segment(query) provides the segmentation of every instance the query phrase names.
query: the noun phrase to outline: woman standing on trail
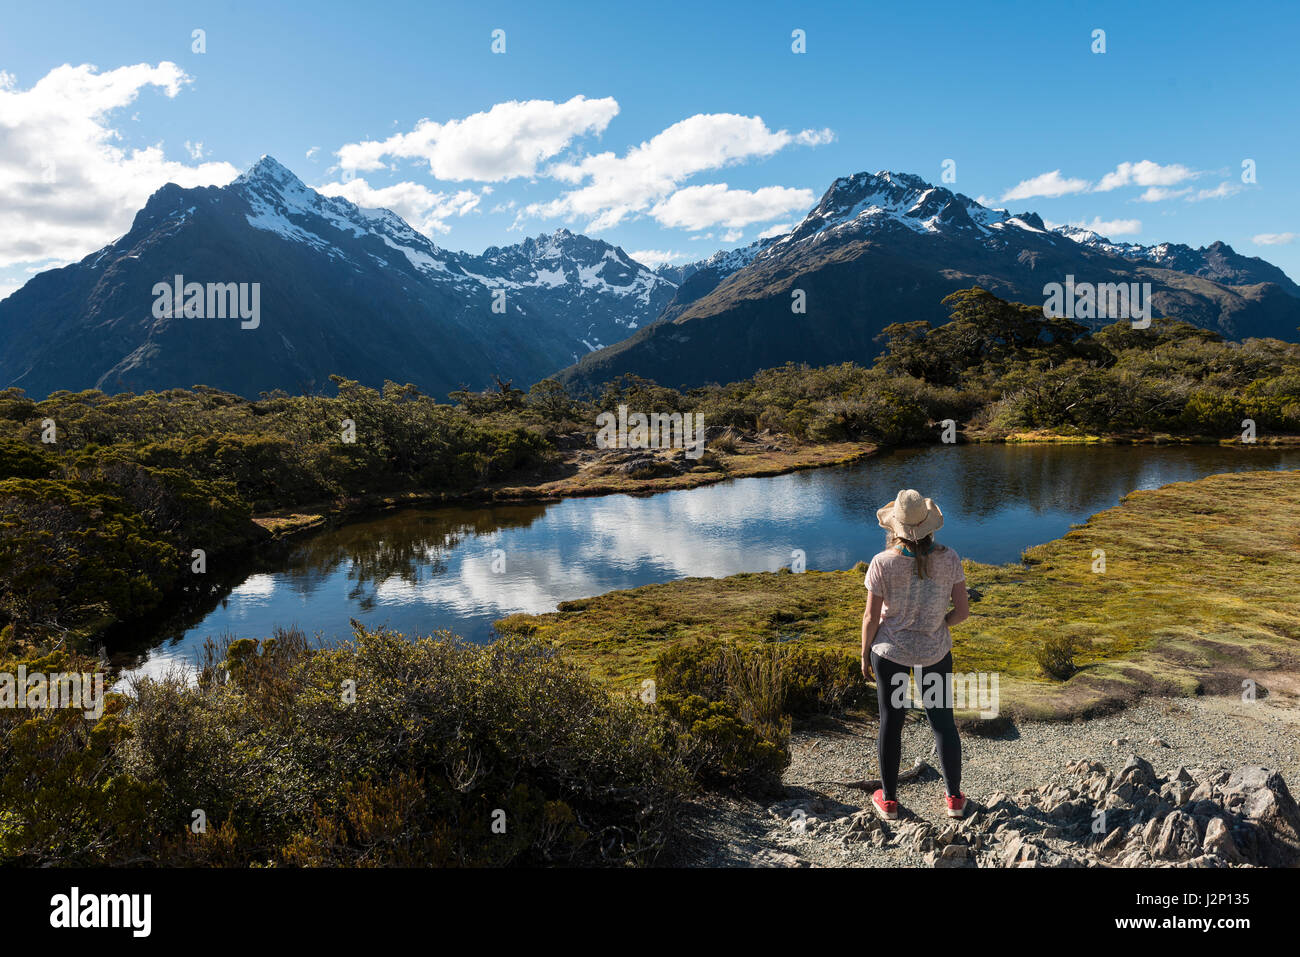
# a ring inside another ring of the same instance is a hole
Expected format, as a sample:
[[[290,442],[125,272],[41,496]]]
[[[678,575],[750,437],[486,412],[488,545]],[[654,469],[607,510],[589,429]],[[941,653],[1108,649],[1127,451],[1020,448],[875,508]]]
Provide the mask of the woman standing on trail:
[[[933,535],[943,524],[943,514],[935,503],[914,490],[905,490],[877,512],[879,525],[887,531],[887,548],[873,557],[865,581],[868,592],[862,627],[862,672],[866,679],[875,672],[879,707],[878,755],[882,788],[872,794],[872,804],[879,816],[890,821],[898,817],[896,790],[901,751],[901,735],[909,698],[908,685],[909,669],[916,668],[917,687],[934,735],[947,793],[946,806],[948,817],[963,818],[967,802],[960,790],[961,746],[951,706],[952,642],[949,628],[969,618],[968,599],[960,557],[951,549],[934,543]]]

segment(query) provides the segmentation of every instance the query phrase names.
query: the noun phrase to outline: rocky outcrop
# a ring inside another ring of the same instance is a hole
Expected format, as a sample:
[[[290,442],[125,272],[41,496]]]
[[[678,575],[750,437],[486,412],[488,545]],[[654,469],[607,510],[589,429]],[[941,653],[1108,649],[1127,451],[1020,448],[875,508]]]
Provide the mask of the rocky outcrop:
[[[1037,790],[992,793],[982,802],[971,801],[967,818],[937,825],[917,817],[884,823],[869,809],[836,818],[818,817],[795,802],[784,802],[771,810],[794,828],[848,845],[866,841],[878,848],[908,851],[935,867],[1300,867],[1300,812],[1280,774],[1256,765],[1233,770],[1181,769],[1161,777],[1147,760],[1134,755],[1116,772],[1095,761],[1078,760]]]

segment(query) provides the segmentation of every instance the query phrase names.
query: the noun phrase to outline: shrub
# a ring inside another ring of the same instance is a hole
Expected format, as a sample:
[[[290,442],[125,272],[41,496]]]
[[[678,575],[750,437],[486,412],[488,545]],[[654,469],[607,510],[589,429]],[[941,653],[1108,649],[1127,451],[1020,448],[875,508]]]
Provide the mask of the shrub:
[[[742,714],[770,720],[778,715],[806,717],[818,714],[834,714],[866,700],[867,691],[857,658],[833,651],[818,651],[795,645],[773,643],[755,648],[739,648],[728,642],[710,639],[691,642],[680,642],[662,651],[656,660],[654,676],[659,693],[697,694],[711,701],[731,701]]]
[[[176,678],[137,681],[127,714],[133,736],[118,752],[121,769],[158,790],[152,826],[161,839],[146,850],[149,857],[173,863],[397,864],[426,863],[470,865],[559,862],[651,862],[674,830],[677,806],[690,783],[682,762],[683,748],[661,716],[596,684],[537,642],[511,635],[485,647],[445,636],[411,642],[399,634],[357,628],[353,641],[334,649],[309,648],[300,635],[285,633],[268,642],[238,641],[212,650],[195,686]],[[190,835],[188,826],[193,808],[202,808],[213,826],[206,835]]]
[[[41,448],[20,440],[0,436],[0,480],[10,478],[48,478],[55,472],[58,466],[57,459]]]
[[[679,728],[682,760],[697,780],[709,786],[736,787],[759,790],[771,790],[778,784],[780,773],[789,763],[787,718],[775,728],[769,726],[763,730],[743,720],[733,704],[722,701],[709,701],[698,695],[658,694],[657,705]]]
[[[26,866],[91,865],[107,860],[127,861],[148,834],[148,806],[154,795],[151,786],[122,771],[114,759],[130,732],[124,720],[124,699],[108,694],[101,717],[88,720],[80,708],[32,709],[0,708],[0,862]],[[0,657],[0,672],[15,674],[20,663],[31,673],[92,673],[103,669],[99,661],[57,651],[42,657]]]
[[[1072,636],[1055,636],[1046,640],[1035,652],[1035,658],[1045,675],[1059,681],[1066,681],[1079,670],[1074,659],[1078,649],[1077,640]]]

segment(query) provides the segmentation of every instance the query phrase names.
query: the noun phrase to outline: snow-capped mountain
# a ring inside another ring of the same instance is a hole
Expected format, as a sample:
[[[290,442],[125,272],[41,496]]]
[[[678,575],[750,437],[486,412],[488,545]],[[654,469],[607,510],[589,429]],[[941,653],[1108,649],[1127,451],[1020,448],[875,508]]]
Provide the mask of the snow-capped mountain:
[[[16,385],[40,397],[55,389],[145,390],[200,383],[249,395],[276,388],[294,391],[327,387],[332,372],[379,386],[386,379],[414,383],[439,396],[461,385],[487,387],[495,376],[529,384],[656,319],[677,288],[615,246],[562,230],[475,255],[442,249],[389,210],[361,208],[343,198],[322,196],[268,155],[226,187],[185,189],[169,183],[151,197],[125,236],[74,265],[40,274],[0,304],[0,387]],[[157,284],[172,284],[176,276],[200,285],[204,307],[214,284],[258,285],[259,322],[193,316],[156,314]]]
[[[1053,231],[1082,245],[1136,262],[1148,263],[1159,267],[1198,276],[1229,285],[1246,285],[1268,282],[1277,284],[1293,296],[1300,296],[1300,287],[1278,267],[1258,257],[1248,257],[1237,253],[1227,244],[1217,241],[1205,247],[1195,248],[1183,244],[1161,243],[1148,246],[1132,243],[1116,243],[1085,228],[1069,225],[1056,227]]]
[[[529,238],[514,246],[488,248],[482,256],[461,264],[461,268],[481,282],[523,293],[533,305],[568,317],[581,332],[580,339],[587,352],[623,339],[641,326],[655,320],[676,291],[675,284],[631,258],[620,248],[561,228],[552,234]]]
[[[891,322],[923,319],[939,325],[948,318],[940,300],[955,290],[977,284],[1006,299],[1042,303],[1044,286],[1074,276],[1077,282],[1150,282],[1155,313],[1194,322],[1233,338],[1264,336],[1294,339],[1300,320],[1300,288],[1276,267],[1260,259],[1242,256],[1220,242],[1198,250],[1186,246],[1117,244],[1078,228],[1049,229],[1038,214],[988,208],[971,198],[904,173],[883,171],[838,178],[791,232],[738,251],[732,261],[720,254],[713,272],[701,266],[686,277],[660,323],[641,330],[623,342],[587,356],[560,377],[584,388],[623,373],[635,373],[674,387],[733,381],[791,360],[822,364],[851,360],[867,363],[879,351],[878,334]],[[792,312],[791,299],[802,290],[806,313]]]
[[[565,380],[590,385],[629,371],[675,386],[733,380],[788,361],[870,361],[884,325],[909,318],[945,322],[944,295],[977,284],[1011,300],[1041,301],[1046,282],[1151,282],[1155,311],[1239,337],[1266,335],[1292,339],[1300,322],[1300,288],[1273,265],[1218,243],[1204,246],[1118,244],[1077,227],[1049,228],[1031,211],[1013,215],[909,175],[884,171],[839,178],[792,231],[672,269],[650,270],[614,245],[562,230],[475,255],[442,249],[391,211],[368,209],[313,191],[274,159],[266,156],[228,186],[184,189],[169,183],[150,198],[125,236],[74,265],[41,273],[0,304],[0,388],[16,385],[37,397],[56,389],[144,390],[203,384],[249,395],[277,388],[292,392],[327,388],[330,373],[374,384],[409,381],[438,396],[461,385],[488,387],[496,375],[525,386],[562,369]],[[790,310],[794,290],[804,292],[806,313]],[[256,306],[256,321],[235,313]]]
[[[1012,215],[1006,209],[990,208],[965,195],[934,186],[911,174],[882,171],[838,179],[799,225],[789,233],[735,250],[717,252],[707,260],[684,267],[679,284],[693,273],[713,266],[725,277],[752,263],[759,255],[780,255],[792,245],[832,241],[862,234],[884,235],[892,228],[903,228],[921,235],[964,235],[993,249],[1025,242],[1027,234],[1054,234],[1100,252],[1233,285],[1274,282],[1293,295],[1300,296],[1300,287],[1277,267],[1257,257],[1243,257],[1222,241],[1197,249],[1182,244],[1162,243],[1148,246],[1132,243],[1116,243],[1083,227],[1067,225],[1049,228],[1035,212]]]
[[[675,267],[660,267],[656,272],[661,276],[677,284],[676,294],[667,305],[659,317],[661,321],[672,319],[681,314],[692,303],[709,294],[723,281],[748,265],[764,250],[776,241],[773,237],[756,241],[744,247],[719,251],[704,260]]]

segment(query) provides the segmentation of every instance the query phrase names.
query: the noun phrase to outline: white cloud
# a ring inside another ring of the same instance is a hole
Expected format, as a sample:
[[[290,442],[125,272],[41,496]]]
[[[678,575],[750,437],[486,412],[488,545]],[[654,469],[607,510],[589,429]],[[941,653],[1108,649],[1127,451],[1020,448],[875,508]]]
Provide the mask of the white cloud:
[[[1191,187],[1179,189],[1171,189],[1155,186],[1147,188],[1138,198],[1140,202],[1157,202],[1177,198],[1192,193]]]
[[[1194,171],[1180,164],[1161,165],[1148,160],[1144,160],[1135,163],[1123,162],[1118,165],[1115,170],[1103,176],[1095,187],[1095,191],[1109,191],[1123,186],[1132,185],[1147,187],[1165,187],[1172,186],[1199,175]]]
[[[1234,195],[1242,189],[1242,185],[1224,181],[1212,189],[1204,189],[1197,191],[1195,195],[1188,197],[1188,201],[1193,202],[1211,199],[1221,199]]]
[[[382,208],[392,210],[418,230],[429,235],[448,232],[451,228],[445,221],[452,216],[464,216],[480,205],[481,195],[471,190],[460,190],[454,193],[434,192],[421,184],[406,182],[379,188],[370,186],[362,177],[345,182],[333,182],[315,188],[323,195],[344,197],[362,208]]]
[[[758,234],[758,239],[764,239],[784,235],[789,232],[794,228],[795,224],[791,222],[774,225],[763,231]]]
[[[1039,197],[1056,197],[1085,191],[1090,185],[1088,180],[1062,177],[1061,171],[1058,169],[1020,182],[1005,193],[1000,202],[1006,202]]]
[[[772,186],[751,191],[731,188],[725,184],[705,184],[681,188],[654,206],[649,212],[661,225],[696,230],[722,225],[733,230],[758,222],[766,221],[796,211],[807,210],[817,199],[811,190]]]
[[[530,205],[525,212],[531,216],[575,218],[592,217],[585,231],[596,232],[613,227],[627,217],[644,210],[675,191],[681,182],[695,174],[771,155],[792,144],[813,145],[827,142],[834,136],[829,130],[771,131],[761,118],[732,114],[698,114],[678,122],[620,156],[610,152],[587,156],[575,162],[554,164],[546,174],[565,182],[583,185],[549,202]]]
[[[1137,234],[1141,232],[1142,226],[1141,221],[1137,219],[1121,219],[1106,221],[1101,220],[1099,216],[1094,218],[1092,222],[1071,222],[1071,226],[1086,229],[1105,237],[1112,238],[1116,236]]]
[[[201,141],[193,142],[186,140],[184,144],[185,149],[189,154],[192,160],[197,161],[202,159],[204,155],[203,143]]]
[[[1293,232],[1285,232],[1283,233],[1266,233],[1258,234],[1252,237],[1252,242],[1257,245],[1282,245],[1291,243],[1297,238],[1297,234]]]
[[[319,152],[320,146],[312,146],[307,150],[305,154],[305,158],[311,159]]]
[[[536,175],[540,164],[558,155],[578,136],[602,132],[620,109],[614,98],[591,99],[578,95],[563,103],[546,100],[512,101],[500,103],[486,111],[441,123],[422,118],[411,132],[396,134],[384,140],[345,144],[337,152],[341,169],[368,171],[389,168],[384,159],[412,159],[427,162],[431,174],[438,179],[454,181],[471,180],[493,182]]]
[[[680,262],[692,259],[692,254],[683,252],[649,249],[630,251],[628,255],[636,261],[653,268],[666,264]]]
[[[134,102],[142,89],[156,88],[172,99],[190,79],[178,65],[165,61],[155,66],[143,63],[102,72],[92,65],[65,65],[53,69],[28,90],[17,90],[12,75],[0,76],[0,194],[6,198],[0,206],[0,266],[26,262],[78,259],[124,233],[150,194],[169,181],[185,187],[226,184],[239,173],[231,164],[210,162],[194,166],[167,160],[160,145],[131,149],[118,146],[119,134],[108,124],[112,113]]]
[[[824,145],[834,141],[835,133],[827,127],[820,130],[806,129],[795,135],[794,140],[798,145],[811,146]]]

